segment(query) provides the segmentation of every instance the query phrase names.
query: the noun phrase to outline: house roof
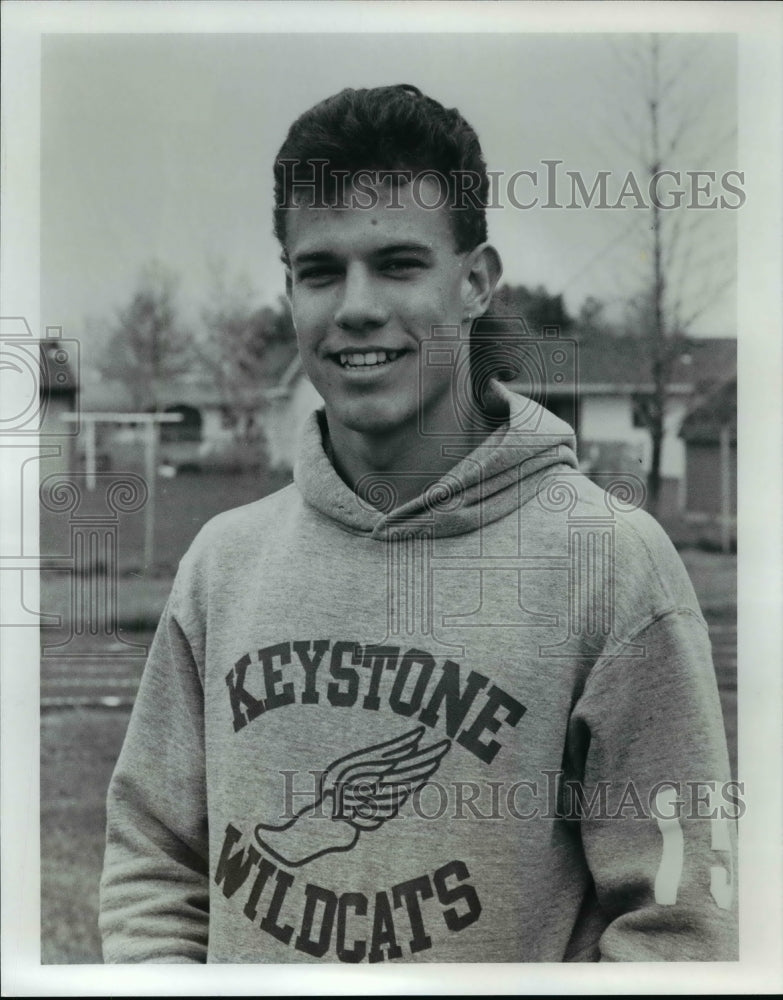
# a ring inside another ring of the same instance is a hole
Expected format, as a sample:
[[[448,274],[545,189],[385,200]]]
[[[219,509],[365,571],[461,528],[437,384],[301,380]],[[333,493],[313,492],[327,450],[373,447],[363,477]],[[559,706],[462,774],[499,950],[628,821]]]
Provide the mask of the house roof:
[[[237,405],[236,394],[219,390],[211,381],[204,379],[194,380],[178,379],[162,382],[156,393],[158,405],[163,408],[180,405],[190,406],[199,409],[219,409],[225,406]],[[117,379],[103,379],[83,382],[81,396],[81,407],[84,412],[133,412],[139,408],[127,383]],[[243,393],[242,404],[250,406],[256,405],[262,398],[261,388]]]
[[[567,391],[576,385],[583,392],[617,394],[652,390],[652,378],[649,364],[641,353],[639,339],[631,337],[597,337],[576,342],[570,338],[546,340],[531,339],[538,351],[535,363],[544,368],[546,387],[550,392]],[[737,341],[734,337],[693,339],[674,365],[669,388],[687,395],[722,381],[736,372]],[[300,360],[297,353],[282,374],[278,382],[268,393],[269,398],[285,395],[302,372]],[[565,361],[555,367],[564,375],[562,380],[554,381],[555,371],[547,368],[547,360],[558,347],[565,351]],[[524,388],[524,380],[513,379],[509,385]]]
[[[536,353],[531,368],[533,375],[543,371],[547,391],[554,394],[576,390],[583,394],[623,395],[653,390],[650,366],[644,357],[637,338],[599,336],[578,341],[568,338],[533,341]],[[736,374],[737,342],[735,338],[691,339],[687,350],[676,362],[669,385],[670,391],[684,395],[707,391],[717,383],[722,384]],[[293,345],[282,346],[269,356],[268,375],[243,393],[243,403],[248,406],[259,406],[272,399],[286,397],[303,373],[298,353]],[[198,373],[167,381],[159,386],[158,399],[161,406],[187,405],[199,408],[216,408],[236,404],[235,394],[217,389],[214,381]],[[82,387],[82,408],[86,411],[115,410],[135,410],[131,392],[126,384],[118,380],[85,381]],[[529,380],[512,379],[509,387],[530,390]],[[559,349],[564,359],[557,365],[551,361]],[[562,380],[555,381],[555,373],[563,374]]]
[[[85,379],[82,386],[81,407],[84,412],[98,412],[102,411],[123,412],[137,411],[138,407],[128,384],[120,379]],[[219,407],[223,402],[220,394],[211,383],[195,383],[179,379],[165,382],[159,386],[157,394],[159,406],[166,407],[176,405],[188,405],[198,407]]]
[[[185,405],[200,409],[218,409],[239,404],[252,408],[262,406],[272,386],[291,383],[294,364],[299,360],[295,345],[276,345],[268,352],[264,371],[259,377],[258,384],[249,384],[241,389],[241,399],[237,400],[237,390],[228,387],[222,388],[217,385],[216,379],[198,371],[159,381],[156,392],[158,406],[165,408],[177,405]],[[85,376],[81,393],[81,407],[84,412],[132,412],[139,408],[129,384],[125,380],[101,378],[97,371]]]
[[[544,358],[546,386],[550,392],[569,391],[576,387],[580,392],[588,394],[625,394],[629,392],[651,391],[653,386],[651,368],[637,338],[600,336],[579,340],[574,348],[574,340],[564,337],[562,346],[567,356],[566,361],[558,366],[552,363],[553,352],[557,349],[558,340],[536,340],[540,357]],[[670,391],[688,394],[698,390],[700,386],[726,380],[736,371],[736,338],[705,338],[691,340],[686,351],[675,362],[669,382]],[[554,375],[557,370],[563,375],[562,380],[556,381]],[[518,379],[510,384],[523,385]]]
[[[291,359],[279,379],[277,384],[264,390],[264,398],[270,401],[286,397],[292,390],[299,376],[304,374],[298,350]]]

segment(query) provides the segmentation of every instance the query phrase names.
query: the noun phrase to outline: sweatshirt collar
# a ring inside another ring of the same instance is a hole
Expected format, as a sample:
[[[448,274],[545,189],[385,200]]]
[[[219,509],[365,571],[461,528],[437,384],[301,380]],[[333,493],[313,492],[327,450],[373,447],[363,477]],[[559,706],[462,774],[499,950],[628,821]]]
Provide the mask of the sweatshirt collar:
[[[343,482],[331,463],[324,446],[325,417],[322,410],[311,414],[304,427],[293,477],[305,501],[344,530],[386,541],[405,535],[453,536],[471,532],[516,510],[534,494],[542,476],[556,466],[577,468],[574,433],[567,424],[527,397],[512,392],[496,379],[492,384],[494,409],[500,414],[501,422],[489,436],[455,464],[453,468],[419,495],[401,506],[396,502],[392,479],[386,480],[379,473],[377,485],[370,488],[367,500],[361,498]]]

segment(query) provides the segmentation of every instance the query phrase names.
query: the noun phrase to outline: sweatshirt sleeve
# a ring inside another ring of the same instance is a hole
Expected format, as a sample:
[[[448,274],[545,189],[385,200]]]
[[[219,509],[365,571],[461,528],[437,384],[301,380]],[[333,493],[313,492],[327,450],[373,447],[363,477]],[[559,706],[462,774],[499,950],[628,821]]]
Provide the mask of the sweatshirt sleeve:
[[[203,688],[190,644],[174,612],[174,590],[159,624],[147,662],[123,746],[109,788],[107,803],[107,842],[100,894],[100,924],[105,962],[206,962],[208,935],[208,833],[205,784]]]
[[[737,782],[731,784],[723,723],[706,625],[694,610],[682,607],[654,618],[632,638],[633,655],[598,660],[573,711],[569,731],[572,773],[578,790],[564,788],[563,806],[578,815],[584,852],[595,883],[599,903],[608,923],[599,943],[600,959],[612,961],[691,960],[716,961],[737,960],[736,821],[742,811]]]

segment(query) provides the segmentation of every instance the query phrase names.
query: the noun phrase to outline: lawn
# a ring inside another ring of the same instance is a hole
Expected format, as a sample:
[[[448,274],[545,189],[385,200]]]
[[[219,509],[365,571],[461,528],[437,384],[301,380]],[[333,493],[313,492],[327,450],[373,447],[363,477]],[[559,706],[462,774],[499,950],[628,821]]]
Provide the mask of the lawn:
[[[129,713],[122,709],[55,709],[43,713],[41,725],[41,840],[42,963],[96,963],[102,961],[97,923],[98,883],[103,857],[106,789],[127,725]],[[176,563],[203,521],[219,511],[250,501],[283,484],[285,478],[260,474],[224,475],[183,475],[161,483],[154,568],[142,568],[139,554],[144,524],[140,514],[125,515],[119,524],[120,541],[119,616],[122,625],[152,628],[167,597]],[[693,550],[681,552],[704,610],[730,628],[736,617],[736,556]],[[41,610],[64,616],[63,629],[47,630],[43,642],[54,642],[68,626],[71,581],[66,573],[46,571],[41,578]],[[67,516],[51,514],[42,520],[41,552],[51,555],[68,551],[69,528]],[[88,512],[100,513],[100,495],[85,498]],[[731,741],[736,741],[736,725],[730,712],[726,722]]]
[[[103,861],[106,789],[128,724],[129,712],[104,709],[68,709],[44,713],[41,724],[41,807],[40,812],[41,846],[41,964],[101,963],[102,958],[97,924],[98,904],[98,882]]]
[[[171,588],[174,573],[160,570],[156,576],[150,576],[135,570],[127,570],[118,577],[118,626],[131,642],[135,630],[154,630]],[[736,555],[705,552],[693,548],[680,552],[705,613],[713,612],[729,618],[737,612]],[[47,627],[42,630],[42,642],[48,647],[66,641],[70,628],[71,589],[82,585],[79,580],[62,571],[44,570],[40,578],[40,610],[51,615],[59,615],[63,621],[59,627]],[[85,637],[84,643],[89,644],[89,637]]]
[[[153,565],[143,565],[145,514],[143,505],[138,511],[116,514],[106,496],[111,486],[122,481],[123,473],[109,474],[98,478],[96,491],[84,490],[82,480],[78,481],[79,507],[75,510],[51,510],[42,506],[40,528],[40,552],[45,565],[46,557],[70,555],[72,526],[77,527],[77,517],[86,529],[90,522],[109,517],[116,526],[118,561],[121,574],[140,573],[147,577],[174,573],[179,560],[202,525],[214,515],[227,509],[249,503],[278,489],[290,482],[290,474],[262,469],[240,473],[183,473],[169,479],[159,477],[156,484],[154,551]]]
[[[99,877],[103,859],[106,791],[129,719],[128,711],[93,708],[47,711],[42,715],[40,752],[41,832],[41,963],[97,963],[102,960],[97,922]],[[158,480],[154,566],[143,566],[144,511],[120,514],[115,519],[118,557],[118,619],[124,629],[154,627],[165,602],[178,561],[203,523],[221,511],[253,501],[286,484],[291,476],[262,470],[237,474],[214,473],[186,474]],[[106,500],[108,487],[123,477],[119,475],[99,478],[96,491],[79,490],[79,510],[58,512],[41,508],[40,549],[44,566],[48,557],[70,555],[71,531],[75,516],[97,520],[113,513]],[[72,590],[101,579],[102,566],[93,564],[82,578],[61,570],[43,570],[40,581],[40,611],[62,617],[62,626],[42,629],[42,642],[47,646],[64,640],[70,628]],[[90,648],[90,636],[84,636],[79,647]]]
[[[77,573],[55,561],[56,557],[70,556],[73,543],[70,531],[90,531],[90,523],[111,515],[110,525],[116,536],[116,574],[118,623],[127,630],[154,628],[167,598],[178,562],[203,524],[217,513],[251,502],[287,484],[291,480],[288,474],[259,470],[253,472],[182,474],[170,479],[158,479],[153,564],[144,566],[144,510],[114,516],[106,501],[107,490],[122,479],[120,474],[99,480],[95,492],[80,490],[79,508],[75,511],[55,512],[42,507],[40,525],[40,549],[43,569],[40,578],[40,602],[37,609],[47,615],[56,615],[62,618],[61,626],[46,625],[41,639],[46,646],[61,643],[68,636],[72,595],[80,590],[89,597],[91,583],[105,585],[105,564],[99,553],[88,558],[85,572]],[[25,606],[35,608],[33,599],[25,593]],[[106,630],[105,615],[96,625],[101,632]]]

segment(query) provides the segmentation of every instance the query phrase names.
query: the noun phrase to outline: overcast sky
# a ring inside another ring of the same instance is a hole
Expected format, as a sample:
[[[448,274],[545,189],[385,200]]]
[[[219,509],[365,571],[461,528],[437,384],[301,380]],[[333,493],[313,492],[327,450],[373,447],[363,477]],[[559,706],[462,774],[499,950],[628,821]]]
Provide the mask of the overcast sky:
[[[622,210],[514,208],[503,186],[514,171],[531,170],[538,175],[538,191],[524,178],[515,190],[520,201],[546,197],[544,158],[561,160],[557,198],[567,205],[571,196],[566,170],[580,171],[589,189],[598,170],[610,170],[610,203],[615,201],[629,169],[643,177],[638,154],[647,126],[639,101],[640,36],[497,34],[324,35],[286,34],[47,35],[43,38],[41,104],[41,287],[43,324],[63,325],[70,336],[84,336],[86,320],[107,318],[130,297],[140,267],[155,258],[180,275],[179,300],[187,321],[195,322],[207,297],[209,259],[223,260],[230,274],[249,278],[260,302],[273,302],[284,289],[279,252],[271,234],[272,161],[292,120],[317,101],[343,87],[410,82],[448,106],[457,106],[479,134],[489,168],[502,171],[502,208],[489,212],[490,236],[502,254],[508,282],[546,286],[551,293],[562,293],[572,314],[589,294],[616,305],[633,292],[649,264],[644,237],[649,213],[633,209],[633,196]],[[719,142],[736,124],[736,43],[733,35],[679,36],[666,51],[694,117],[694,129],[678,158],[663,165],[683,171],[739,169],[734,141]],[[696,333],[715,336],[736,335],[734,275],[736,211],[699,212],[702,245],[718,249],[711,259],[680,271],[694,277],[686,291],[699,306],[707,277],[726,272],[718,293],[709,291],[711,305],[693,326]]]

